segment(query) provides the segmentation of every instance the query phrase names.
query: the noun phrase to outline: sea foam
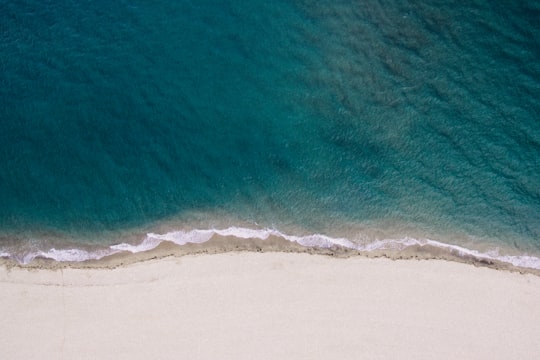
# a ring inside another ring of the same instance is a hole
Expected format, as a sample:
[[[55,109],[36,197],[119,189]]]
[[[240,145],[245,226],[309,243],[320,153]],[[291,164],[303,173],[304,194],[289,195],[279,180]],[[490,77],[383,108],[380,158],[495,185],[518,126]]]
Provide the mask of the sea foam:
[[[497,261],[510,264],[517,267],[536,269],[540,269],[540,258],[528,255],[502,255],[496,250],[484,252],[429,239],[418,239],[407,237],[396,239],[380,239],[364,244],[358,244],[346,238],[336,238],[321,234],[313,234],[301,236],[286,234],[275,229],[253,229],[241,227],[230,227],[222,229],[200,229],[172,231],[162,234],[148,233],[141,243],[137,244],[122,243],[113,245],[107,248],[95,251],[88,251],[80,249],[57,249],[53,248],[47,251],[40,251],[27,253],[21,256],[15,256],[7,252],[0,252],[0,257],[13,259],[22,264],[27,264],[38,258],[50,259],[61,262],[80,262],[88,260],[98,260],[108,256],[123,252],[138,253],[153,250],[163,242],[170,242],[180,246],[188,244],[199,244],[209,241],[213,236],[233,237],[246,240],[253,239],[266,240],[271,236],[276,237],[308,247],[327,249],[333,247],[344,248],[364,252],[369,252],[385,250],[400,251],[412,246],[424,247],[430,246],[447,251],[461,257],[470,257],[480,260]]]

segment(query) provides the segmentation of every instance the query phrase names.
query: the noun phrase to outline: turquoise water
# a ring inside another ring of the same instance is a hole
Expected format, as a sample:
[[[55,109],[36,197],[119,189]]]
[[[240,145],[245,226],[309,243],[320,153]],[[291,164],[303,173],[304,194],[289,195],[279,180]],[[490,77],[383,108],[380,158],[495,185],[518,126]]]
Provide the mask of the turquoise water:
[[[239,1],[86,1],[0,1],[0,254],[7,256],[57,248],[107,247],[129,237],[132,244],[142,241],[145,233],[165,223],[183,230],[237,227],[260,229],[269,228],[293,235],[318,234],[367,241],[381,238],[377,231],[384,230],[383,238],[423,237],[480,250],[503,248],[517,254],[540,254],[540,22],[539,2],[443,1]]]

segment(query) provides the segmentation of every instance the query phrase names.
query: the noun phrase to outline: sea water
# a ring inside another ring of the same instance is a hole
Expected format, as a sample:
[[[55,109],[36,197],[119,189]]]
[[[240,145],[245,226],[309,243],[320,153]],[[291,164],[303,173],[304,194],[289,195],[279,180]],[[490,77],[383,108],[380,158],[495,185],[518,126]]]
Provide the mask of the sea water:
[[[537,1],[495,2],[491,1],[303,0],[248,1],[164,0],[150,2],[87,0],[0,0],[0,255],[26,262],[39,255],[65,261],[97,258],[114,251],[138,251],[154,247],[159,241],[201,242],[221,233],[243,238],[265,238],[273,234],[309,246],[342,246],[369,250],[383,245],[440,244],[487,256],[527,256],[532,267],[540,267],[540,189],[540,5]]]

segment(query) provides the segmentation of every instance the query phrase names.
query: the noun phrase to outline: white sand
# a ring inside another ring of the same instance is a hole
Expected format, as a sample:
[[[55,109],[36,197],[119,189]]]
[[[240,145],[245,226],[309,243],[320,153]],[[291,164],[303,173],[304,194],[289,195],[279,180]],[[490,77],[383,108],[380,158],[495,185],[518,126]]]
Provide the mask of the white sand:
[[[2,359],[531,359],[540,357],[540,277],[507,272],[442,261],[397,261],[361,258],[338,259],[304,254],[266,253],[228,253],[156,260],[112,270],[0,270],[0,350]]]

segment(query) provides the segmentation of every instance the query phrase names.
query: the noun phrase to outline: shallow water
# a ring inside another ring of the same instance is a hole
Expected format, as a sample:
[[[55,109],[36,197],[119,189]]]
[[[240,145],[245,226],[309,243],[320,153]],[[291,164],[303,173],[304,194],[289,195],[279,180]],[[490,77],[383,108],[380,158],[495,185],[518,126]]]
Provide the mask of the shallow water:
[[[362,243],[382,238],[427,238],[482,250],[500,247],[519,254],[540,253],[540,31],[538,2],[530,1],[499,5],[489,1],[381,1],[236,1],[161,1],[151,4],[135,4],[130,1],[0,1],[0,254],[25,253],[64,247],[107,247],[127,239],[134,244],[165,222],[183,229],[269,228],[296,235],[323,234]]]

